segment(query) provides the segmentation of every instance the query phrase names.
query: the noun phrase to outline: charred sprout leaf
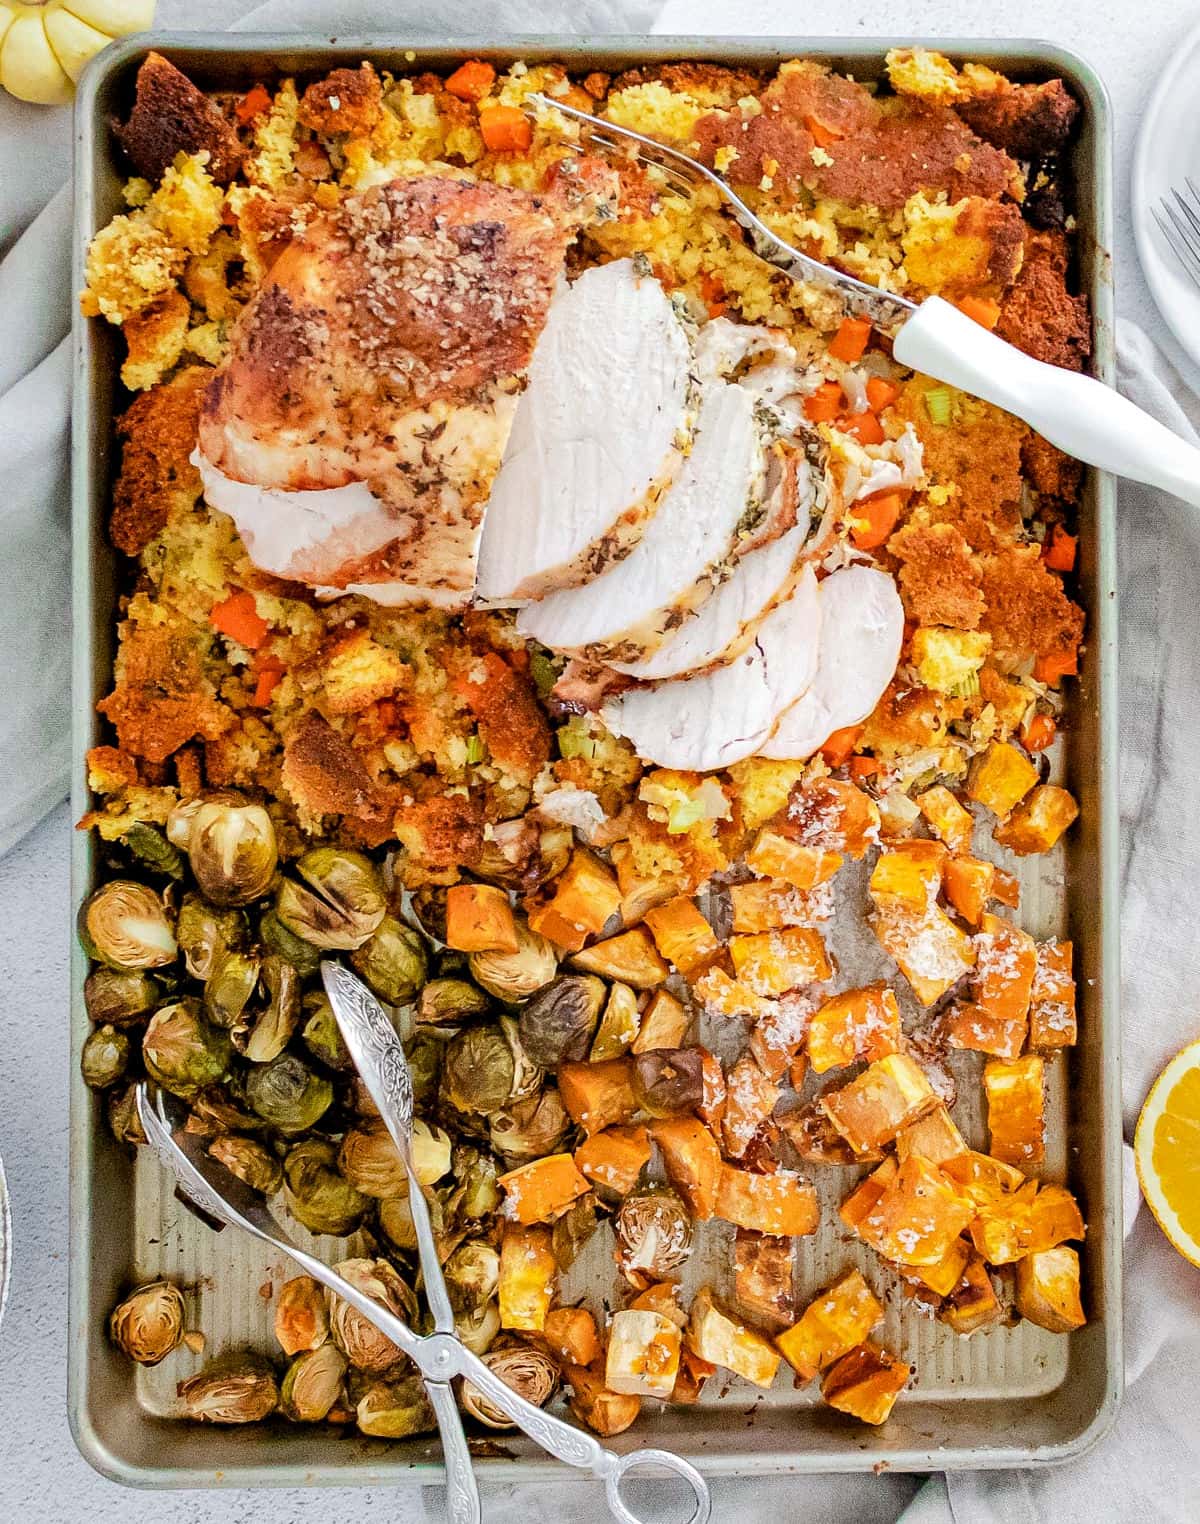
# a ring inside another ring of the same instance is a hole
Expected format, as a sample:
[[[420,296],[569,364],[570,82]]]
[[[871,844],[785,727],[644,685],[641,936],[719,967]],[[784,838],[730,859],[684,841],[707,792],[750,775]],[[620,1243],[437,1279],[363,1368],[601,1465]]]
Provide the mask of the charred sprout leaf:
[[[552,1069],[565,1061],[580,1061],[587,1057],[606,994],[604,982],[593,975],[564,975],[554,979],[531,998],[520,1013],[519,1029],[523,1045],[530,1058],[543,1068]]]
[[[220,1084],[228,1072],[232,1056],[232,1048],[228,1035],[204,1019],[197,1000],[189,998],[161,1007],[150,1020],[143,1035],[142,1054],[147,1073],[168,1091],[189,1100],[208,1086]]]
[[[629,1195],[621,1205],[614,1223],[620,1270],[636,1284],[645,1285],[662,1279],[686,1260],[692,1248],[692,1222],[684,1202],[667,1186],[651,1186]]]
[[[338,1165],[343,1175],[363,1194],[379,1199],[405,1195],[408,1188],[407,1176],[403,1161],[382,1119],[367,1119],[345,1134],[338,1155]]]
[[[353,1069],[353,1061],[344,1043],[328,998],[323,992],[314,990],[305,993],[302,999],[302,1039],[309,1052],[326,1067],[339,1071]]]
[[[135,1146],[142,1146],[147,1142],[136,1105],[136,1084],[131,1084],[121,1089],[112,1091],[108,1098],[108,1120],[111,1131],[119,1141]]]
[[[477,1220],[489,1217],[499,1208],[501,1192],[498,1182],[499,1171],[495,1160],[489,1155],[466,1144],[459,1144],[454,1147],[452,1155],[452,1169],[461,1193],[458,1203],[459,1214],[466,1219]]]
[[[271,1126],[286,1134],[297,1134],[313,1128],[333,1102],[333,1088],[330,1081],[318,1075],[295,1054],[283,1053],[271,1061],[255,1068],[246,1079],[246,1098],[253,1111]]]
[[[383,882],[375,865],[361,853],[323,846],[307,852],[294,864],[304,883],[286,878],[280,883],[275,906],[278,919],[294,935],[323,950],[353,950],[363,945],[379,927],[387,911]]]
[[[244,946],[246,938],[246,921],[241,912],[233,908],[220,909],[207,904],[200,896],[190,892],[184,895],[177,920],[176,933],[188,972],[196,979],[207,981],[220,957],[229,949]]]
[[[468,980],[450,977],[430,980],[421,991],[416,1010],[417,1023],[439,1026],[458,1026],[487,1014],[490,1004],[488,996]]]
[[[408,898],[407,918],[414,922],[417,929],[436,943],[444,943],[446,931],[446,887],[430,885],[415,890]]]
[[[84,1081],[91,1089],[105,1089],[115,1084],[123,1078],[128,1067],[131,1051],[131,1043],[127,1034],[110,1025],[103,1025],[93,1029],[84,1043],[81,1058],[81,1070]]]
[[[447,1045],[442,1065],[441,1086],[444,1097],[456,1111],[487,1116],[531,1094],[539,1082],[541,1072],[524,1053],[516,1023],[509,1018],[502,1018],[494,1024],[469,1028],[456,1035]]]
[[[278,861],[275,831],[269,815],[263,806],[249,802],[237,793],[225,792],[190,800],[175,809],[168,821],[168,834],[172,842],[186,850],[193,875],[205,898],[216,905],[246,905],[261,897],[270,886]]]
[[[96,1023],[108,1023],[119,1026],[135,1024],[147,1017],[162,997],[161,987],[151,974],[137,970],[123,970],[99,965],[89,974],[84,987],[85,1004],[89,1018]]]
[[[665,1118],[691,1112],[703,1102],[703,1054],[699,1048],[657,1049],[634,1055],[632,1083],[637,1103],[654,1118]]]
[[[559,1369],[554,1359],[543,1351],[527,1344],[514,1344],[490,1351],[482,1357],[489,1369],[509,1387],[535,1406],[543,1407],[556,1392],[559,1384]],[[476,1388],[467,1378],[462,1384],[461,1403],[467,1413],[490,1428],[503,1429],[515,1426],[509,1418]]]
[[[315,975],[319,969],[321,954],[320,949],[296,935],[281,922],[275,910],[271,908],[261,915],[259,926],[259,937],[264,947],[290,963],[304,979]]]
[[[317,1348],[297,1355],[286,1372],[280,1390],[280,1410],[290,1419],[303,1422],[319,1422],[324,1420],[341,1396],[348,1363],[345,1355],[334,1345],[327,1343]]]
[[[519,946],[516,953],[488,952],[470,954],[468,961],[471,973],[476,983],[496,998],[508,1003],[518,1003],[527,999],[550,982],[557,972],[557,958],[552,945],[547,939],[532,931],[521,917],[516,920]]]
[[[88,955],[115,968],[126,969],[146,969],[166,966],[174,961],[178,952],[178,945],[162,901],[153,890],[132,880],[114,880],[98,888],[81,907],[79,923],[80,939]]]
[[[455,1330],[464,1346],[478,1356],[483,1356],[490,1347],[500,1330],[500,1319],[497,1301],[490,1300],[468,1312],[455,1313]]]
[[[374,1382],[358,1401],[356,1412],[357,1427],[366,1436],[397,1439],[434,1431],[436,1423],[421,1377],[407,1376],[394,1382]]]
[[[562,1273],[566,1273],[596,1229],[599,1221],[593,1196],[589,1194],[580,1198],[561,1216],[554,1222],[552,1230],[552,1248],[557,1267]]]
[[[272,954],[263,959],[261,977],[268,999],[268,1005],[255,1019],[243,1049],[246,1057],[253,1063],[269,1063],[280,1055],[298,1026],[301,1009],[299,976],[293,966],[278,956]]]
[[[351,964],[380,999],[391,1005],[408,1004],[422,987],[427,971],[424,943],[418,933],[390,915],[384,918],[370,939],[355,951],[350,958]]]
[[[329,1336],[329,1326],[325,1295],[317,1281],[305,1274],[291,1279],[284,1284],[276,1302],[274,1318],[274,1334],[284,1353],[289,1356],[314,1350],[325,1344]]]
[[[264,1122],[244,1104],[244,1089],[241,1079],[241,1070],[231,1074],[225,1085],[208,1087],[191,1099],[191,1107],[195,1115],[211,1123],[215,1131],[262,1131]]]
[[[208,1153],[245,1184],[267,1196],[274,1195],[283,1185],[283,1170],[279,1159],[260,1142],[240,1136],[228,1134],[216,1137],[209,1146]]]
[[[337,1149],[334,1144],[321,1139],[311,1138],[300,1141],[289,1150],[284,1161],[284,1193],[287,1207],[296,1220],[313,1233],[346,1236],[358,1227],[369,1205],[369,1200],[339,1173],[336,1166]]]
[[[211,972],[204,985],[204,1003],[207,1016],[214,1024],[228,1030],[238,1025],[258,985],[260,970],[259,954],[231,948],[226,948],[214,958]]]
[[[190,1419],[221,1424],[240,1424],[260,1421],[276,1410],[279,1396],[275,1375],[268,1362],[252,1352],[235,1352],[211,1363],[196,1375],[178,1384],[177,1391]]]
[[[404,1358],[402,1351],[352,1305],[331,1291],[329,1295],[329,1319],[332,1338],[356,1369],[372,1374],[382,1374]],[[358,1258],[344,1261],[335,1266],[336,1271],[355,1288],[379,1303],[407,1322],[413,1322],[418,1309],[414,1294],[392,1265],[387,1260]]]
[[[603,1061],[619,1057],[627,1051],[637,1036],[640,1020],[637,994],[630,986],[617,981],[612,986],[589,1055],[590,1061]]]
[[[511,1166],[541,1158],[558,1151],[572,1125],[556,1086],[548,1086],[542,1091],[511,1107],[493,1114],[489,1119],[489,1138],[492,1148]]]
[[[145,822],[133,822],[121,839],[133,858],[146,869],[160,873],[174,880],[181,880],[185,871],[182,854],[159,829]]]
[[[497,1250],[484,1239],[468,1239],[456,1247],[446,1261],[443,1270],[452,1305],[456,1312],[470,1311],[497,1295],[499,1280],[499,1255]]]
[[[177,1287],[166,1281],[158,1281],[138,1288],[114,1309],[109,1320],[110,1337],[126,1355],[138,1363],[149,1366],[157,1365],[180,1344],[184,1333],[185,1304],[182,1294]]]

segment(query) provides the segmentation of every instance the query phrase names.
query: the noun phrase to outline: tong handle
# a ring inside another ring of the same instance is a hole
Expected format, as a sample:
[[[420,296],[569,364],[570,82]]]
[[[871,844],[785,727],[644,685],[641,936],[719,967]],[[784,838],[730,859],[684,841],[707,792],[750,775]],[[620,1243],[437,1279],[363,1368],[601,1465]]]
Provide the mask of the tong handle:
[[[482,1507],[475,1473],[454,1391],[449,1384],[435,1381],[426,1381],[426,1389],[437,1420],[446,1471],[447,1511],[451,1524],[482,1524]]]

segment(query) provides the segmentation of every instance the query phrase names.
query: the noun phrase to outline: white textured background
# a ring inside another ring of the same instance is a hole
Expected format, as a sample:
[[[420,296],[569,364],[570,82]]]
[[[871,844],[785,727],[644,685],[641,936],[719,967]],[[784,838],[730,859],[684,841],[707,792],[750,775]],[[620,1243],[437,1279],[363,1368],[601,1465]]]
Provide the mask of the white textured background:
[[[67,1218],[67,1001],[69,816],[63,807],[0,863],[0,1152],[6,1160],[15,1216],[14,1282],[0,1340],[0,1521],[28,1524],[89,1520],[99,1524],[175,1524],[192,1520],[215,1524],[339,1524],[371,1518],[408,1524],[442,1517],[438,1493],[335,1490],[303,1493],[182,1493],[136,1496],[94,1475],[73,1449],[65,1418]],[[1142,105],[1174,43],[1200,19],[1200,5],[1178,0],[926,0],[891,0],[886,9],[857,0],[667,0],[657,31],[821,35],[989,35],[1050,39],[1076,49],[1096,67],[1112,94],[1116,114],[1118,235],[1115,252],[1119,311],[1139,322],[1176,358],[1179,353],[1153,310],[1137,265],[1126,211],[1130,155]],[[803,1482],[750,1480],[717,1488],[716,1520],[763,1524],[810,1518],[868,1524],[896,1518],[913,1490],[907,1479],[868,1477]],[[498,1491],[487,1498],[489,1519],[541,1521],[603,1516],[600,1498],[567,1482],[563,1487]],[[32,211],[67,174],[69,123],[65,113],[42,113],[29,178]],[[244,0],[160,0],[159,22],[168,26],[222,26],[247,9]],[[5,144],[0,139],[0,177],[6,173]],[[672,1518],[656,1512],[643,1494],[648,1518]]]

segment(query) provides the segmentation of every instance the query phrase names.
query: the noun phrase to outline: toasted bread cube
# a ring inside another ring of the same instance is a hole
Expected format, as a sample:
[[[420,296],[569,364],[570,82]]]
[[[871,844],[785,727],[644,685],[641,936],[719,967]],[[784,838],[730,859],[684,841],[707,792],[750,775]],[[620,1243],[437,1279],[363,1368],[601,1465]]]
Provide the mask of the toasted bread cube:
[[[588,932],[563,918],[551,903],[538,903],[526,901],[525,906],[528,924],[531,930],[551,941],[564,952],[571,953],[579,951],[587,944]]]
[[[911,1367],[871,1341],[867,1341],[845,1355],[826,1371],[821,1384],[822,1399],[829,1405],[872,1425],[879,1425],[886,1421],[911,1374]]]
[[[1045,853],[1053,847],[1080,813],[1078,803],[1068,791],[1056,785],[1044,784],[1039,786],[1014,808],[1007,821],[995,829],[995,841],[1021,856]]]
[[[681,1046],[691,1020],[690,1013],[679,999],[664,989],[658,989],[651,997],[640,1017],[639,1028],[630,1050],[638,1054],[664,1048],[675,1048]]]
[[[723,1162],[719,1174],[714,1215],[737,1226],[777,1236],[806,1236],[815,1232],[821,1219],[815,1188],[792,1171],[781,1169],[767,1175],[735,1168]]]
[[[1085,1237],[1086,1229],[1077,1201],[1071,1192],[1062,1185],[1049,1183],[1041,1186],[1033,1200],[1031,1218],[1030,1252],[1035,1253],[1050,1249],[1067,1240],[1081,1240]]]
[[[557,1307],[548,1314],[542,1335],[554,1356],[566,1365],[590,1365],[601,1357],[602,1350],[594,1318],[585,1307]]]
[[[551,1222],[565,1213],[574,1202],[590,1191],[589,1183],[580,1172],[571,1153],[559,1153],[534,1160],[500,1176],[498,1182],[506,1191],[501,1214],[506,1218],[524,1225]]]
[[[615,981],[610,987],[604,1010],[593,1041],[589,1056],[591,1061],[602,1061],[616,1058],[628,1051],[637,1035],[641,1019],[637,995],[629,985]]]
[[[943,1029],[948,1046],[959,1050],[980,1052],[1004,1059],[1017,1058],[1024,1048],[1027,1029],[1026,1021],[1010,1022],[998,1017],[974,1003],[959,1000],[943,1016]]]
[[[919,1267],[902,1267],[902,1273],[918,1280],[938,1297],[947,1297],[961,1281],[973,1251],[961,1236],[951,1244],[945,1256],[934,1265]]]
[[[819,1105],[853,1150],[861,1155],[891,1142],[902,1128],[938,1105],[938,1098],[921,1067],[905,1054],[890,1054],[873,1063],[850,1083],[820,1098]]]
[[[1051,1050],[1073,1045],[1077,1037],[1076,1010],[1076,987],[1072,972],[1072,942],[1052,939],[1037,946],[1037,968],[1033,982],[1029,1015],[1029,1043],[1034,1049]]]
[[[695,1117],[680,1117],[653,1122],[650,1131],[660,1150],[669,1180],[682,1197],[696,1220],[706,1220],[714,1216],[717,1202],[718,1184],[723,1165],[719,1147],[712,1133]]]
[[[968,1258],[961,1275],[948,1294],[939,1312],[939,1318],[960,1335],[967,1336],[1000,1320],[1003,1311],[986,1266],[978,1254],[972,1253]]]
[[[766,1328],[783,1327],[791,1323],[795,1316],[793,1249],[791,1238],[738,1228],[734,1244],[734,1299],[739,1308],[753,1320]]]
[[[759,996],[777,996],[804,985],[829,979],[832,973],[820,933],[812,928],[795,927],[762,933],[731,937],[729,949],[737,979]]]
[[[968,1151],[939,1161],[944,1173],[954,1180],[980,1209],[1019,1189],[1025,1182],[1025,1177],[1020,1170],[980,1152]]]
[[[710,964],[721,954],[721,944],[708,922],[692,900],[686,896],[678,896],[666,903],[647,910],[645,920],[651,931],[660,954],[687,978]]]
[[[681,1335],[676,1323],[654,1311],[628,1309],[614,1314],[610,1330],[605,1369],[605,1383],[608,1389],[620,1394],[669,1398],[674,1387],[680,1361]]]
[[[564,1377],[571,1389],[570,1407],[573,1414],[596,1433],[604,1437],[610,1437],[622,1433],[632,1425],[640,1413],[641,1399],[635,1395],[615,1393],[605,1386],[604,1372],[598,1365],[589,1367],[569,1365],[564,1369]]]
[[[900,1012],[894,993],[880,982],[869,986],[844,992],[825,1002],[810,1018],[806,1040],[808,1059],[817,1073],[863,1060],[871,1062],[898,1051],[901,1033]]]
[[[781,879],[800,891],[806,891],[832,878],[841,867],[843,859],[840,853],[797,843],[764,826],[746,856],[747,866],[761,878]]]
[[[769,1002],[739,981],[733,979],[720,967],[711,968],[697,980],[693,992],[709,1014],[726,1018],[757,1017],[769,1008]]]
[[[974,823],[972,815],[944,785],[938,784],[923,792],[915,801],[924,817],[937,837],[953,854],[960,855],[970,853]]]
[[[526,1227],[507,1226],[501,1239],[498,1297],[501,1328],[539,1333],[544,1329],[555,1290],[557,1271],[550,1228],[540,1224]]]
[[[1038,783],[1038,769],[1017,747],[1007,742],[996,741],[989,746],[987,751],[973,760],[968,777],[967,792],[970,798],[983,805],[1003,821],[1015,807]]]
[[[710,1287],[703,1287],[694,1296],[686,1337],[688,1347],[702,1359],[728,1370],[763,1388],[769,1388],[773,1383],[780,1361],[779,1353],[765,1336],[723,1312],[715,1303]]]
[[[648,932],[639,926],[597,943],[573,956],[572,963],[577,969],[629,984],[636,989],[654,989],[663,983],[671,970],[660,956]]]
[[[1024,1165],[1040,1162],[1044,1157],[1044,1062],[1039,1054],[1027,1054],[1015,1059],[993,1059],[985,1065],[983,1083],[988,1105],[988,1121],[991,1154],[1006,1163]]]
[[[882,1257],[901,1265],[922,1267],[940,1264],[975,1215],[974,1203],[935,1165],[918,1155],[912,1155],[900,1165],[895,1180],[887,1186],[874,1207],[857,1226],[858,1235]]]
[[[520,945],[513,911],[506,891],[493,885],[461,883],[447,889],[445,907],[446,924],[445,939],[448,947],[467,952],[493,952],[516,953]]]
[[[884,1315],[884,1310],[859,1270],[853,1269],[845,1274],[826,1291],[816,1296],[794,1325],[776,1337],[776,1345],[802,1381],[807,1382],[865,1340]]]
[[[736,933],[752,933],[808,924],[814,917],[812,911],[812,896],[781,879],[764,878],[730,886],[728,892],[732,915],[732,931]]]
[[[632,1190],[652,1154],[648,1131],[644,1125],[613,1126],[592,1135],[575,1151],[574,1161],[581,1174],[604,1196],[622,1198]]]
[[[984,913],[996,879],[996,868],[991,862],[964,855],[949,858],[945,865],[943,880],[945,897],[956,912],[971,925],[979,925]]]
[[[1037,945],[1029,935],[1009,921],[995,915],[984,914],[975,940],[976,954],[974,981],[976,1003],[999,1021],[1018,1025],[1025,1031],[1037,959]]]
[[[845,1225],[856,1232],[864,1220],[874,1211],[885,1192],[894,1182],[900,1169],[895,1158],[884,1159],[877,1169],[862,1179],[852,1192],[841,1204],[839,1215]]]
[[[869,888],[873,898],[899,901],[920,914],[935,897],[941,884],[947,849],[942,842],[915,839],[880,854],[871,873]]]
[[[1016,1264],[1016,1307],[1023,1317],[1052,1332],[1065,1333],[1084,1326],[1086,1320],[1081,1303],[1079,1254],[1072,1248],[1060,1246],[1027,1255]]]
[[[555,882],[551,905],[564,920],[591,934],[598,934],[620,907],[621,891],[615,874],[593,853],[583,848],[576,848],[568,865]]]
[[[905,976],[920,1004],[931,1007],[973,965],[975,953],[971,938],[953,923],[938,906],[931,904],[919,913],[903,900],[876,897],[876,907],[870,921],[877,939]]]
[[[938,1105],[924,1116],[901,1129],[895,1139],[897,1160],[902,1163],[912,1154],[918,1154],[940,1166],[947,1160],[966,1153],[966,1145],[958,1128],[944,1105]]]
[[[568,1113],[574,1122],[590,1135],[630,1121],[638,1109],[632,1085],[632,1061],[623,1057],[601,1062],[563,1062],[557,1072],[559,1094]]]
[[[969,1228],[970,1236],[975,1247],[987,1264],[996,1265],[1016,1262],[1028,1253],[1033,1234],[1033,1205],[1037,1192],[1036,1182],[1028,1181],[1015,1191],[1004,1194],[978,1207],[976,1215]]]

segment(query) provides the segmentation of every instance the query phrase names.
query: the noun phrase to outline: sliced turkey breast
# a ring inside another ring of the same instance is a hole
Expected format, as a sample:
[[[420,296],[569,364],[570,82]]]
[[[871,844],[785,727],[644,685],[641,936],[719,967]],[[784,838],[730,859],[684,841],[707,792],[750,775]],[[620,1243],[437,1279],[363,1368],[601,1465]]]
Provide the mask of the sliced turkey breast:
[[[896,671],[903,635],[904,613],[894,580],[887,572],[863,565],[852,565],[830,575],[821,585],[822,619],[819,668],[810,689],[783,714],[775,731],[758,749],[762,756],[782,760],[803,760],[814,754],[835,731],[861,722],[870,714]]]
[[[805,567],[791,595],[763,619],[749,648],[732,662],[700,675],[631,689],[605,703],[600,716],[611,731],[628,739],[643,759],[665,767],[702,772],[722,768],[758,751],[770,735],[780,714],[804,693],[816,674],[822,622],[821,600],[813,569]]]
[[[624,259],[586,270],[554,303],[535,350],[502,465],[488,503],[480,555],[478,591],[481,599],[498,602],[533,598],[592,579],[633,547],[680,469],[690,437],[695,408],[690,338],[676,306],[640,262]]]

